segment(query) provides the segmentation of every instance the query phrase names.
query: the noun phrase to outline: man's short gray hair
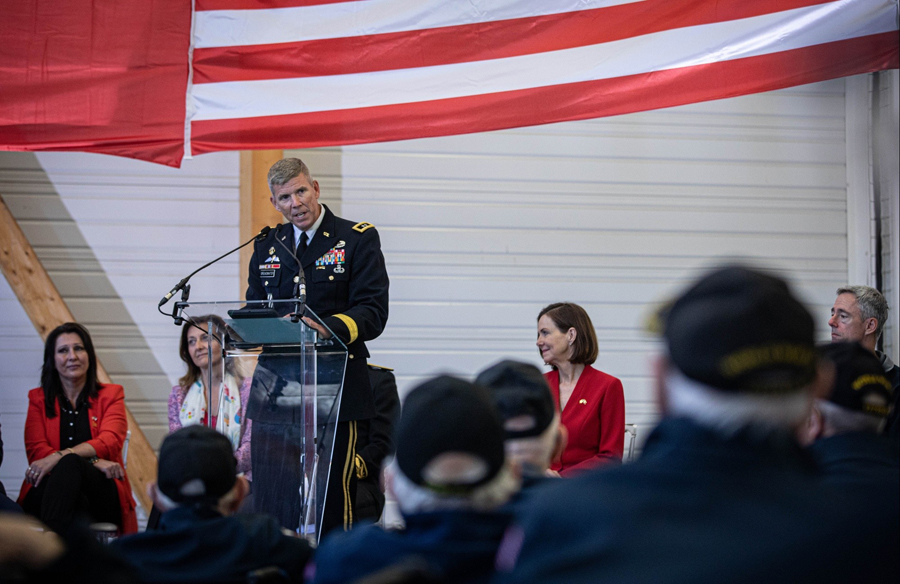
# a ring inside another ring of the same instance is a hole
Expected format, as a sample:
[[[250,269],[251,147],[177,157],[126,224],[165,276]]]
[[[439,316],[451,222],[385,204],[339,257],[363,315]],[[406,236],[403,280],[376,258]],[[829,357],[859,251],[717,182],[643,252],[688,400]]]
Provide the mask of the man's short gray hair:
[[[312,178],[306,164],[298,158],[285,158],[276,162],[268,171],[267,180],[269,188],[273,191],[275,187],[282,186],[294,178],[302,174],[312,183]]]
[[[881,292],[874,288],[862,285],[851,285],[838,288],[836,292],[838,296],[847,293],[854,295],[860,308],[861,314],[864,320],[871,318],[875,318],[877,322],[875,334],[875,339],[880,338],[887,320],[889,308],[885,298]]]
[[[390,466],[392,476],[391,487],[401,512],[407,515],[418,513],[446,510],[466,510],[489,511],[506,503],[520,489],[520,479],[512,471],[509,461],[504,462],[503,466],[494,478],[465,495],[446,495],[416,484],[406,477],[395,460]]]
[[[544,431],[537,436],[522,438],[506,439],[504,443],[507,459],[520,465],[525,469],[534,469],[543,472],[549,468],[556,448],[559,434],[560,415],[557,411],[552,421]]]
[[[882,418],[861,412],[854,411],[825,400],[817,400],[816,406],[822,418],[824,426],[833,434],[838,435],[853,432],[861,432],[873,434],[879,434],[886,421]]]
[[[684,417],[727,436],[732,435],[745,428],[752,427],[765,433],[777,430],[790,430],[800,426],[809,414],[812,401],[810,394],[802,389],[786,394],[762,395],[719,390],[688,378],[674,367],[670,367],[665,382],[667,413],[668,417]]]

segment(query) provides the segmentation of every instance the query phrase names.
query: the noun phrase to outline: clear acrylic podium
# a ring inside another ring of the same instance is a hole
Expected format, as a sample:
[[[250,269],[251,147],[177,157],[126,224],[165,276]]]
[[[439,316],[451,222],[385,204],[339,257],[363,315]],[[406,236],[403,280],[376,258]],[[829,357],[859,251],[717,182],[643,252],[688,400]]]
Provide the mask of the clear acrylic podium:
[[[280,477],[289,476],[287,496],[296,498],[267,509],[265,503],[254,496],[254,511],[273,515],[281,521],[283,527],[293,530],[315,544],[318,539],[332,461],[333,449],[348,354],[347,348],[309,308],[302,314],[324,328],[331,337],[325,340],[302,320],[297,321],[277,315],[295,309],[295,300],[178,302],[172,315],[193,322],[206,333],[202,337],[207,340],[208,376],[204,381],[207,404],[214,402],[213,391],[219,392],[220,412],[226,386],[233,393],[244,384],[250,385],[246,416],[251,424],[251,448],[257,460],[252,460],[254,493],[263,485],[255,484],[270,477],[256,475],[261,472]],[[293,437],[289,446],[272,447],[270,442],[253,445],[252,423],[258,420],[270,428],[274,425],[290,426],[284,430]]]

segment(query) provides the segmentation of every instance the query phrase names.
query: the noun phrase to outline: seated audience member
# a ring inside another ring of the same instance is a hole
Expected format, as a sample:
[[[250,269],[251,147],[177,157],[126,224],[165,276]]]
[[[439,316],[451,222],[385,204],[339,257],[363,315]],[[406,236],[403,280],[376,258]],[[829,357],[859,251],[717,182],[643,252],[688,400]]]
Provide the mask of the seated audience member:
[[[270,566],[279,567],[294,582],[301,582],[303,570],[312,552],[306,541],[283,533],[275,519],[267,516],[247,514],[234,515],[249,489],[246,479],[238,477],[231,443],[224,435],[204,426],[192,425],[177,431],[164,439],[160,450],[157,483],[151,487],[155,505],[163,511],[158,530],[132,535],[113,542],[112,547],[136,567],[141,580],[148,583],[187,582],[220,582],[243,581],[249,572]]]
[[[477,376],[476,383],[488,389],[503,423],[505,432],[505,450],[507,458],[521,469],[523,489],[529,488],[548,476],[560,476],[549,467],[561,454],[566,442],[565,428],[560,424],[560,415],[555,405],[545,378],[537,368],[527,363],[505,360],[486,369]]]
[[[14,502],[7,495],[4,485],[0,481],[0,511],[4,512],[21,513],[22,509]],[[0,466],[2,466],[3,456],[3,448],[2,435],[0,435]]]
[[[818,479],[814,466],[793,435],[809,414],[811,400],[830,384],[825,367],[818,367],[812,317],[781,279],[734,265],[716,270],[696,282],[662,313],[666,353],[655,366],[656,396],[663,418],[646,441],[642,457],[634,463],[547,484],[509,530],[498,554],[499,581],[520,583],[589,582],[719,583],[896,582],[900,571],[897,551],[900,541],[898,497],[871,496],[867,491],[836,506],[838,490]]]
[[[372,387],[376,413],[374,418],[359,422],[358,429],[356,462],[357,488],[354,511],[356,519],[377,521],[381,517],[385,502],[382,480],[382,462],[394,453],[393,435],[400,408],[400,402],[395,377],[392,369],[368,364],[369,375]]]
[[[900,394],[900,366],[894,364],[886,354],[877,350],[877,343],[887,322],[889,307],[883,295],[877,289],[867,286],[855,285],[838,288],[836,297],[828,324],[831,329],[832,342],[858,342],[862,347],[871,352],[878,358],[884,371],[893,387],[893,407],[881,432],[890,437],[896,453],[900,452],[900,409],[897,405]]]
[[[127,584],[138,582],[132,567],[99,542],[94,534],[89,531],[86,525],[76,525],[62,537],[36,520],[21,513],[0,513],[0,582],[21,583],[40,583],[55,584],[63,582],[89,582],[93,584]]]
[[[84,327],[75,323],[66,323],[51,331],[46,340],[40,386],[28,392],[29,405],[25,425],[25,445],[29,464],[18,501],[26,512],[37,517],[56,532],[65,532],[77,518],[83,517],[93,522],[108,522],[118,525],[120,533],[134,533],[137,529],[135,505],[122,458],[122,449],[127,430],[123,388],[119,385],[101,384],[97,378],[97,361],[90,335]]]
[[[621,463],[624,449],[625,406],[623,387],[620,380],[593,367],[599,352],[595,329],[588,314],[581,306],[571,303],[554,303],[542,309],[538,317],[537,346],[544,362],[553,368],[545,376],[561,414],[561,422],[567,429],[568,440],[561,457],[551,468],[564,477],[605,464]]]
[[[193,318],[182,326],[179,353],[187,368],[187,372],[172,389],[168,402],[168,420],[170,434],[188,425],[201,424],[215,429],[228,438],[235,453],[238,471],[252,481],[250,457],[251,422],[244,417],[252,379],[242,379],[235,370],[233,359],[223,363],[223,349],[219,339],[225,332],[225,324],[221,317],[214,315],[206,315]],[[211,371],[215,389],[210,395],[207,385]],[[214,328],[212,341],[206,330],[211,322]],[[214,350],[208,351],[211,342]]]
[[[454,583],[485,582],[493,572],[496,550],[510,518],[507,513],[496,511],[519,489],[516,475],[504,457],[502,424],[484,388],[453,377],[442,376],[424,383],[410,393],[404,402],[397,430],[397,450],[395,462],[388,469],[387,480],[406,522],[406,530],[386,531],[375,525],[366,525],[345,533],[335,533],[326,538],[317,551],[312,575],[316,584],[352,582],[388,567],[418,558],[427,563],[435,573]]]
[[[821,356],[835,365],[835,383],[825,399],[817,399],[808,423],[800,431],[801,444],[811,444],[810,449],[826,479],[835,482],[856,482],[893,485],[893,493],[900,493],[900,468],[889,440],[879,433],[889,413],[893,389],[878,359],[857,343],[834,343],[820,348]]]

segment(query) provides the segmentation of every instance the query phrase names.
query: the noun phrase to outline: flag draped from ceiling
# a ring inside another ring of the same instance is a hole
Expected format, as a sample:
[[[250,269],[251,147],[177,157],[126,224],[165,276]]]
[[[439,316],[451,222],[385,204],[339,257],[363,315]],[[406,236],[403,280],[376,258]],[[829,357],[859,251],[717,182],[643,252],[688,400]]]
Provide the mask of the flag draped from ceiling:
[[[49,10],[41,0],[22,0],[2,9],[0,60],[0,148],[19,150],[83,150],[123,155],[177,165],[183,156],[222,150],[314,147],[458,134],[621,114],[771,90],[898,66],[897,0],[481,0],[195,0],[193,8],[184,0],[94,2],[71,0]]]

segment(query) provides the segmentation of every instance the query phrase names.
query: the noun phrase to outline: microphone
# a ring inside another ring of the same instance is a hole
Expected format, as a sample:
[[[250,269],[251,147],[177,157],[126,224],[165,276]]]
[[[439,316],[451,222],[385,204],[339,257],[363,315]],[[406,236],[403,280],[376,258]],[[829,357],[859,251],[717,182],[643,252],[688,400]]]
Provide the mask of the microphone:
[[[272,230],[271,226],[266,226],[261,229],[259,233],[255,235],[248,241],[220,256],[198,268],[184,278],[174,287],[159,301],[158,310],[170,300],[176,293],[184,288],[192,276],[213,264],[255,241],[262,241]]]

